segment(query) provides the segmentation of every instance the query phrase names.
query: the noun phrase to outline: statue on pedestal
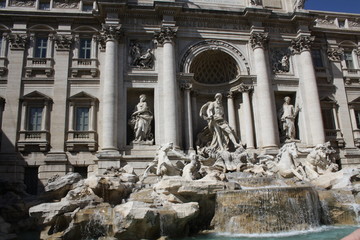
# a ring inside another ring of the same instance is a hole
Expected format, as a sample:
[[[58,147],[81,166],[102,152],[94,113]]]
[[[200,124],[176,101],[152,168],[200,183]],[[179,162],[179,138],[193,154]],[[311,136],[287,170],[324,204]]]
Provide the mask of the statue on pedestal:
[[[134,130],[135,140],[134,138],[133,143],[152,144],[153,144],[153,136],[151,132],[151,122],[153,118],[153,114],[152,113],[147,105],[146,99],[146,95],[142,93],[139,97],[140,100],[131,116],[131,119],[129,120],[129,124]]]
[[[285,135],[286,140],[294,140],[296,137],[295,119],[299,111],[300,110],[298,106],[294,107],[291,103],[290,105],[291,98],[287,95],[284,99],[284,103],[280,113],[281,115],[280,120],[282,124],[282,130],[284,137]]]
[[[208,126],[204,129],[202,131],[198,136],[200,141],[198,146],[203,149],[198,149],[201,151],[206,149],[215,152],[220,151],[224,151],[229,149],[229,142],[231,141],[236,149],[241,146],[237,141],[234,131],[229,125],[229,124],[224,118],[224,108],[222,104],[222,96],[219,92],[215,96],[215,101],[212,102],[208,102],[201,107],[200,114],[201,117],[208,122]],[[205,149],[202,148],[205,147]]]

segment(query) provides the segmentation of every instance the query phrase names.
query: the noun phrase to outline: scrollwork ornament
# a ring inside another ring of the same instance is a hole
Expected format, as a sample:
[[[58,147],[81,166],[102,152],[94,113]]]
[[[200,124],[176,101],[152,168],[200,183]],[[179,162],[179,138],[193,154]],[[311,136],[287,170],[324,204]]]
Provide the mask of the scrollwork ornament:
[[[328,57],[330,61],[341,61],[342,55],[343,57],[344,50],[341,48],[328,48],[327,51]]]
[[[313,42],[315,38],[314,36],[301,36],[297,38],[292,40],[291,43],[291,49],[292,53],[296,54],[305,51],[309,51]]]
[[[10,48],[13,50],[23,50],[25,49],[27,44],[29,40],[29,36],[26,34],[11,34],[7,36],[10,43]]]
[[[178,28],[176,27],[162,27],[160,31],[156,32],[155,32],[154,36],[155,40],[155,43],[159,45],[163,45],[166,42],[171,42],[176,37],[176,33]]]
[[[359,49],[355,49],[354,52],[356,55],[360,57],[360,49],[358,48]]]
[[[250,37],[250,41],[251,46],[253,49],[260,48],[266,48],[267,44],[269,40],[269,38],[268,33],[260,33],[254,32],[256,33],[252,33]]]
[[[56,35],[54,36],[55,48],[59,51],[69,51],[71,48],[71,46],[74,41],[74,37],[71,35]]]

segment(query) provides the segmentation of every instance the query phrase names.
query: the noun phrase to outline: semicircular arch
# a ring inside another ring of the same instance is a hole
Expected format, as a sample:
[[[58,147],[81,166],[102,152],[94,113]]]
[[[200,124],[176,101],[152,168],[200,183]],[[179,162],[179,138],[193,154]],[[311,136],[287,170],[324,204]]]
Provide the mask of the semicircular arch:
[[[189,47],[187,51],[182,55],[179,68],[181,72],[190,73],[191,66],[194,61],[196,57],[205,52],[210,50],[213,51],[220,51],[225,53],[232,57],[236,63],[239,69],[238,75],[249,75],[249,64],[244,56],[240,50],[231,44],[227,42],[220,40],[206,40],[204,41],[200,41]]]

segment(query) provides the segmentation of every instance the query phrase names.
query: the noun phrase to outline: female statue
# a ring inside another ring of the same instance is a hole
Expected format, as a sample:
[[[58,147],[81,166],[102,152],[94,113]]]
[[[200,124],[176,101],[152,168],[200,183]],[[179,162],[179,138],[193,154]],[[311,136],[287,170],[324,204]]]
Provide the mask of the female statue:
[[[140,101],[139,102],[136,106],[135,110],[132,114],[129,123],[132,127],[134,130],[135,138],[133,142],[136,143],[142,142],[145,143],[151,143],[151,145],[153,141],[153,137],[151,133],[151,122],[153,118],[153,114],[152,113],[147,105],[146,99],[146,95],[142,93],[139,97]]]

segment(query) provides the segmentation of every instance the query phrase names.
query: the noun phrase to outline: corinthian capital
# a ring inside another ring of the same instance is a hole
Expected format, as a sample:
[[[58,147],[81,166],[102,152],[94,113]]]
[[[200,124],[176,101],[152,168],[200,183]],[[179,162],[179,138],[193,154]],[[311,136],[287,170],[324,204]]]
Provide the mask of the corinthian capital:
[[[245,85],[244,83],[240,83],[237,87],[236,91],[237,89],[237,91],[242,93],[245,92],[250,92],[252,91],[254,87],[253,86]]]
[[[250,42],[251,46],[253,49],[258,48],[266,48],[266,46],[269,40],[268,33],[253,32],[250,37]]]
[[[9,36],[8,34],[8,39],[10,42],[10,48],[13,50],[21,50],[25,49],[26,45],[27,44],[29,40],[29,36],[26,34],[10,34]]]
[[[155,31],[154,37],[157,44],[162,45],[166,42],[171,41],[169,42],[173,41],[173,40],[176,35],[177,29],[179,28],[175,27],[162,27],[160,31],[156,32]]]
[[[343,54],[344,50],[341,48],[328,48],[327,51],[328,57],[330,61],[341,61],[341,58]]]
[[[104,40],[104,41],[119,40],[121,36],[122,32],[121,31],[121,25],[111,25],[103,24],[102,26],[101,35]]]
[[[314,36],[301,36],[297,38],[292,40],[291,43],[291,51],[294,53],[301,53],[302,51],[306,51],[310,50],[312,44],[315,38]]]

